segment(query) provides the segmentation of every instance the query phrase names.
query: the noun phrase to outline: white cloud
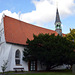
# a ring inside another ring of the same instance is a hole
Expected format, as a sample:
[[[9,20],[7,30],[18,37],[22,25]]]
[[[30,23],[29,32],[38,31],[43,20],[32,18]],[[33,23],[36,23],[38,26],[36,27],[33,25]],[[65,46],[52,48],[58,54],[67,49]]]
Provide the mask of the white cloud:
[[[36,10],[29,13],[21,14],[22,18],[23,21],[24,19],[28,22],[30,22],[34,23],[35,22],[39,24],[42,23],[52,21],[54,19],[55,13],[56,9],[55,11],[55,6],[51,4],[50,3],[50,2],[46,0],[44,1],[40,0],[42,1],[33,1],[34,5],[35,3]]]
[[[5,10],[1,12],[0,15],[0,22],[3,15],[4,14],[11,17],[18,19],[19,19],[18,14],[14,12],[13,14],[11,11]]]
[[[33,11],[28,13],[21,14],[21,18],[23,21],[27,21],[27,22],[41,24],[42,23],[46,23],[47,21],[47,23],[53,20],[55,20],[56,10],[56,4],[58,1],[58,6],[59,12],[61,17],[65,17],[70,15],[74,13],[75,10],[74,6],[75,8],[75,5],[74,0],[67,0],[69,1],[65,0],[44,0],[36,1],[38,0],[33,0],[34,5],[35,3],[36,10]],[[74,8],[74,9],[73,9],[73,8]]]
[[[21,20],[26,22],[33,23],[40,25],[44,24],[45,23],[49,23],[51,21],[55,20],[56,10],[56,4],[58,1],[58,6],[59,12],[61,17],[65,17],[70,15],[74,13],[75,13],[75,5],[74,0],[39,0],[41,1],[36,0],[32,0],[32,1],[34,4],[36,8],[36,10],[34,10],[31,12],[26,13],[22,13],[20,14],[20,18]],[[0,12],[0,17],[3,13],[9,16],[13,17],[17,19],[19,18],[18,13],[13,12],[15,13],[10,12],[12,11],[4,10],[1,14]]]

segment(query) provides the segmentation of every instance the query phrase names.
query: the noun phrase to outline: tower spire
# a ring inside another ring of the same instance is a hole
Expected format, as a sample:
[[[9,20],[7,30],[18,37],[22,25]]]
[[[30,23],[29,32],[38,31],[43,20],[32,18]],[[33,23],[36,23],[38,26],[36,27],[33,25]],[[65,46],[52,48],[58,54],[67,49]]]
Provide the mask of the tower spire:
[[[56,18],[55,23],[58,22],[60,22],[61,23],[59,14],[58,9],[58,7],[56,13]]]
[[[56,9],[56,13],[55,26],[55,30],[61,37],[62,35],[62,31],[61,26],[61,22],[58,10],[58,8]]]

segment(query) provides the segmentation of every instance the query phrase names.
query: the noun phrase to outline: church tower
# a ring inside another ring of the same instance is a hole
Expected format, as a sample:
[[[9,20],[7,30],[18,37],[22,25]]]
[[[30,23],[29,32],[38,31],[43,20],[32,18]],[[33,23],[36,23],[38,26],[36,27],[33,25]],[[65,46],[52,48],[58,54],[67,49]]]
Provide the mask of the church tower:
[[[62,35],[62,31],[60,18],[58,10],[58,9],[57,7],[56,13],[55,26],[55,30],[61,37]]]

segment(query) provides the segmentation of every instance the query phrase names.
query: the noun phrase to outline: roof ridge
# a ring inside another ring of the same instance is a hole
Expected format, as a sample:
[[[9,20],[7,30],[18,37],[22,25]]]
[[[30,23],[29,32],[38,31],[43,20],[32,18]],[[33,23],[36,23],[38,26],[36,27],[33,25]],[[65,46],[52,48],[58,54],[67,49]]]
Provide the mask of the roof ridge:
[[[49,35],[53,34],[57,35],[59,34],[55,31],[50,29],[48,29],[41,27],[30,24],[16,19],[11,17],[9,17],[5,15],[4,19],[3,17],[4,21],[4,28],[5,38],[6,42],[11,43],[19,44],[26,45],[28,44],[26,42],[28,37],[29,40],[33,40],[33,34],[37,35],[41,33],[45,34],[48,33],[49,33]]]
[[[55,30],[48,29],[43,27],[38,26],[25,22],[14,18],[6,15],[5,16],[13,19],[19,21],[27,24],[30,25],[41,28],[48,30],[49,30],[53,31],[57,33]]]

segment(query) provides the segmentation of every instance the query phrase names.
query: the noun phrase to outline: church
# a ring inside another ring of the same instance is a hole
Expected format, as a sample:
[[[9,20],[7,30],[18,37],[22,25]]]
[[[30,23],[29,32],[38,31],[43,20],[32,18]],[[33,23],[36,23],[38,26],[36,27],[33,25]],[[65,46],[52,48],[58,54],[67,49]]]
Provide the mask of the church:
[[[23,54],[23,52],[24,48],[28,45],[26,44],[27,38],[31,40],[33,39],[33,34],[38,35],[40,33],[44,33],[42,34],[49,33],[50,35],[54,33],[55,33],[55,35],[65,36],[66,35],[62,33],[61,23],[59,13],[57,8],[56,12],[55,27],[55,31],[53,30],[48,29],[40,27],[24,22],[13,18],[5,15],[3,15],[0,26],[0,72],[2,72],[1,66],[2,66],[4,62],[2,62],[8,60],[7,68],[6,71],[15,71],[15,69],[18,70],[16,69],[21,70],[19,69],[23,70],[22,69],[25,71],[30,71],[34,70],[35,71],[44,70],[45,68],[45,66],[41,67],[41,63],[40,65],[39,61],[35,62],[36,61],[26,62],[22,60]],[[65,68],[64,64],[62,67],[61,65],[61,68]]]

